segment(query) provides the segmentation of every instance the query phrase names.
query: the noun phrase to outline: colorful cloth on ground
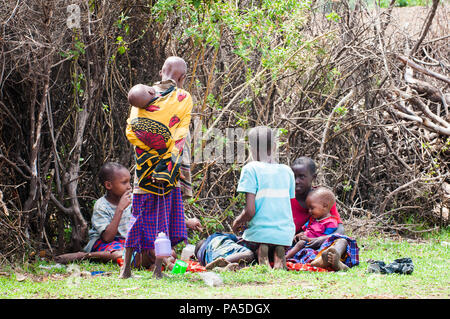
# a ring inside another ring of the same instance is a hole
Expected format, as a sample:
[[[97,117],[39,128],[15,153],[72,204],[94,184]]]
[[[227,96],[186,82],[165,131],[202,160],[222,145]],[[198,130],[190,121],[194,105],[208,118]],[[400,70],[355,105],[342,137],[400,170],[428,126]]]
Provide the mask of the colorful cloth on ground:
[[[162,93],[157,91],[157,97],[150,102],[148,107],[144,109],[132,106],[130,115],[127,121],[126,135],[130,143],[135,146],[136,172],[138,187],[134,193],[145,192],[155,194],[165,194],[178,185],[183,148],[189,129],[189,124],[191,119],[192,99],[188,92],[173,85],[173,81],[158,82],[155,87],[165,89]],[[162,184],[152,184],[152,178],[164,183]]]
[[[112,241],[108,243],[105,242],[100,238],[95,242],[92,248],[92,252],[99,251],[104,251],[111,252],[120,250],[124,250],[125,242],[125,238],[120,237],[116,236],[113,241]]]
[[[329,270],[324,268],[312,266],[309,264],[296,263],[290,262],[286,262],[286,266],[288,271],[302,271],[321,272],[328,272]]]
[[[91,220],[92,226],[88,233],[89,237],[89,243],[82,249],[86,252],[91,252],[92,248],[96,241],[100,238],[102,233],[107,227],[111,222],[114,216],[117,206],[112,204],[103,196],[96,201],[94,205],[93,212]],[[123,212],[118,228],[118,232],[117,235],[125,239],[129,228],[129,223],[131,215],[131,205],[129,205]]]
[[[132,247],[138,252],[146,251],[154,249],[154,242],[159,232],[165,232],[171,241],[172,247],[184,240],[187,241],[187,233],[181,191],[178,187],[166,195],[162,196],[155,195],[150,193],[146,194],[133,194],[132,212],[131,225],[127,237],[125,247]]]
[[[189,260],[188,262],[187,260],[188,266],[186,270],[188,272],[201,272],[206,271],[206,268],[199,263],[200,262]]]
[[[359,263],[359,249],[355,240],[347,236],[338,234],[334,234],[324,241],[318,250],[310,249],[312,248],[303,248],[292,257],[294,258],[287,260],[292,262],[306,264],[310,263],[326,249],[334,244],[335,240],[342,238],[346,239],[348,243],[346,251],[341,259],[341,261],[349,267],[357,266]]]
[[[241,245],[237,243],[239,239],[233,234],[229,234],[216,232],[208,237],[198,251],[198,260],[202,265],[206,265],[220,257],[226,258],[231,255],[236,253],[240,253],[250,251],[250,249]]]
[[[295,225],[296,229],[296,233],[300,232],[302,230],[302,226],[307,222],[310,217],[310,216],[307,209],[301,206],[297,200],[297,199],[293,198],[292,200],[291,198],[291,203],[293,218]],[[339,224],[342,224],[342,222],[339,214],[337,210],[336,204],[334,204],[330,211],[331,215],[336,217],[337,219]]]
[[[244,240],[252,242],[263,243],[287,246],[291,246],[295,231],[295,227],[292,214],[290,199],[295,197],[295,183],[294,174],[288,165],[252,161],[243,167],[241,173],[239,183],[237,188],[237,192],[242,192],[256,194],[255,201],[256,213],[249,223],[242,236]]]
[[[315,238],[326,235],[330,235],[335,232],[338,226],[338,222],[337,218],[333,216],[330,216],[325,218],[318,220],[312,217],[311,217],[302,228],[306,236],[311,238]]]

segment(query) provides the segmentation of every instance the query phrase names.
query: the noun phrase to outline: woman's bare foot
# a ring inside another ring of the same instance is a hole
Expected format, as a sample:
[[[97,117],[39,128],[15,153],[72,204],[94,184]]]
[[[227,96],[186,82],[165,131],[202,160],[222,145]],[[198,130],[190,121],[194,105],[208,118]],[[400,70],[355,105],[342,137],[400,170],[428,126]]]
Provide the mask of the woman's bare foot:
[[[71,262],[74,261],[82,260],[87,257],[88,253],[84,252],[77,252],[75,253],[70,253],[57,256],[54,257],[54,261],[61,264],[66,264]]]
[[[129,266],[123,265],[120,269],[119,278],[122,279],[126,279],[131,277],[131,267]]]
[[[205,267],[206,270],[211,270],[215,268],[216,267],[226,267],[229,263],[225,258],[221,257],[220,257],[207,264]]]
[[[324,255],[326,256],[328,248],[327,250],[323,251],[321,255],[317,257],[311,262],[311,266],[323,268],[327,268],[331,266],[330,265],[327,260],[328,259],[324,257]]]
[[[330,247],[327,251],[322,254],[322,258],[324,258],[328,263],[333,270],[336,271],[344,270],[344,271],[348,270],[349,267],[342,262],[340,261],[341,256],[337,250],[333,247]]]
[[[157,257],[155,261],[154,267],[155,266],[153,274],[153,278],[158,279],[160,279],[164,277],[166,277],[168,276],[162,273],[162,269],[163,259],[159,257]]]
[[[275,247],[274,256],[274,264],[273,268],[276,269],[286,269],[286,263],[285,250],[283,246],[277,246]]]
[[[323,268],[331,267],[334,271],[347,270],[348,266],[341,262],[341,257],[345,253],[347,245],[347,241],[343,238],[337,239],[333,246],[328,248],[322,252],[321,256],[317,257],[310,265]]]
[[[270,265],[268,255],[269,248],[268,245],[264,244],[260,244],[258,248],[258,253],[257,251],[258,259],[258,263],[261,265],[265,265],[269,267],[270,267]]]
[[[167,277],[169,277],[165,274],[161,272],[163,271],[154,271],[153,275],[152,277],[156,279],[161,279]]]

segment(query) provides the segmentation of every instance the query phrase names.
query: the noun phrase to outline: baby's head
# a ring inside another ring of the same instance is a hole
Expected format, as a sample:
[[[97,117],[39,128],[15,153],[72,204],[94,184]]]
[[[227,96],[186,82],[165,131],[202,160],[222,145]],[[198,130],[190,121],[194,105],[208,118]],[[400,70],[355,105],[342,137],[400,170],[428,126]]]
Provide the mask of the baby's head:
[[[259,161],[266,161],[272,156],[273,156],[276,150],[276,137],[274,131],[268,127],[264,126],[259,126],[252,128],[249,132],[248,138],[250,146],[250,151],[254,160]]]
[[[156,96],[156,92],[154,88],[146,85],[141,84],[137,84],[131,88],[128,94],[128,100],[131,105],[141,108],[146,108],[152,100]]]
[[[99,173],[98,177],[100,182],[105,188],[108,194],[119,197],[120,198],[126,191],[131,190],[130,179],[131,181],[131,176],[127,168],[119,163],[113,162],[107,162],[101,167]]]
[[[321,186],[311,190],[308,194],[306,200],[306,204],[308,208],[309,213],[313,218],[317,219],[321,219],[328,216],[332,207],[335,204],[336,200],[335,196],[331,190],[323,186]]]
[[[161,71],[160,70],[160,74],[162,81],[170,79],[176,82],[178,88],[182,88],[186,77],[187,69],[187,65],[185,61],[181,58],[176,56],[171,56],[165,60],[164,64]]]

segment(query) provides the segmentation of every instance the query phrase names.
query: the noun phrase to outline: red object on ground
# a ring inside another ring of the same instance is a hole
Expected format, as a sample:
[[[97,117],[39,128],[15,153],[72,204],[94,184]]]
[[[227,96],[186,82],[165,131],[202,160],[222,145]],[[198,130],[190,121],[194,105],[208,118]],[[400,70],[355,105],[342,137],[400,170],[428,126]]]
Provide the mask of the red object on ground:
[[[185,262],[189,263],[188,264],[188,266],[186,270],[188,272],[201,272],[206,271],[205,267],[201,265],[198,261],[192,261],[190,260]]]
[[[291,271],[292,270],[299,271],[303,271],[322,272],[328,272],[329,270],[322,268],[309,265],[311,264],[294,263],[290,262],[286,262],[287,270]]]

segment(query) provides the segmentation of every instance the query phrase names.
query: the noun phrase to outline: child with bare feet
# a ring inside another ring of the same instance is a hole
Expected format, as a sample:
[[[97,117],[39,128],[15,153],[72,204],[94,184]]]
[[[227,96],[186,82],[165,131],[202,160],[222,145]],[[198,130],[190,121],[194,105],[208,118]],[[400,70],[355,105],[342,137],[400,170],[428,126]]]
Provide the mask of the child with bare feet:
[[[324,268],[330,268],[335,271],[339,271],[341,270],[345,271],[349,269],[349,267],[342,260],[347,251],[348,241],[344,238],[337,238],[333,243],[331,247],[327,248],[320,253],[311,263],[312,266]]]
[[[332,191],[325,187],[320,186],[310,190],[306,199],[306,205],[311,216],[307,222],[303,227],[304,233],[299,236],[300,238],[293,248],[290,249],[286,255],[287,260],[333,270],[336,271],[345,270],[359,264],[359,249],[354,239],[336,232],[339,223],[337,217],[331,214],[330,211],[335,204],[336,199]],[[316,251],[308,244],[315,238],[329,235]]]
[[[291,246],[295,231],[295,227],[291,210],[290,199],[295,197],[295,183],[293,171],[286,165],[277,163],[275,159],[276,145],[275,132],[267,127],[260,126],[250,130],[249,135],[250,151],[254,161],[248,163],[242,169],[237,191],[245,193],[246,197],[246,202],[244,210],[233,222],[232,228],[235,233],[247,225],[242,236],[244,245],[257,254],[258,262],[270,267],[270,261],[273,255],[273,269],[286,269],[285,251],[287,247]]]
[[[122,254],[128,229],[128,224],[131,214],[131,195],[130,174],[127,168],[118,163],[112,162],[107,162],[101,168],[99,172],[99,180],[106,190],[106,194],[97,200],[93,208],[92,223],[92,227],[89,231],[89,243],[84,247],[84,251],[56,256],[54,261],[65,264],[77,260],[90,259],[104,262],[115,261],[123,256]]]
[[[248,248],[239,244],[239,240],[235,235],[217,232],[211,235],[207,238],[199,241],[195,247],[195,255],[200,263],[208,270],[219,269],[235,271],[245,266],[254,260],[254,253]]]
[[[120,164],[115,162],[107,162],[101,167],[98,177],[100,182],[104,187],[106,191],[105,195],[98,199],[94,206],[91,221],[92,227],[89,231],[89,241],[82,251],[78,252],[59,255],[53,259],[58,263],[65,264],[76,261],[87,260],[102,262],[115,262],[120,258],[122,258],[131,215],[131,195],[130,174],[127,168]],[[133,259],[133,265],[136,267],[142,267],[146,268],[151,267],[154,261],[148,256],[144,254],[136,254]],[[197,218],[190,218],[185,221],[186,227],[196,231],[202,231],[202,226],[200,222]]]
[[[332,191],[325,187],[317,187],[309,192],[306,198],[306,205],[311,218],[302,226],[303,232],[297,235],[299,239],[292,249],[290,249],[286,255],[286,259],[290,259],[310,242],[312,238],[316,238],[322,236],[331,234],[335,232],[339,223],[336,217],[330,214],[330,210],[336,202],[335,197]]]
[[[296,235],[294,238],[294,242],[301,240],[302,232],[303,232],[302,227],[310,218],[306,204],[306,199],[308,195],[315,187],[313,183],[317,175],[316,172],[316,166],[314,162],[311,158],[302,156],[298,158],[292,163],[291,168],[293,170],[296,184],[296,198],[291,199],[291,205],[294,222],[296,229]],[[336,204],[330,209],[330,214],[336,217],[339,223],[337,228],[334,234],[344,234],[344,229]],[[318,249],[325,240],[331,236],[329,235],[312,238],[308,243],[308,247],[315,249]]]

